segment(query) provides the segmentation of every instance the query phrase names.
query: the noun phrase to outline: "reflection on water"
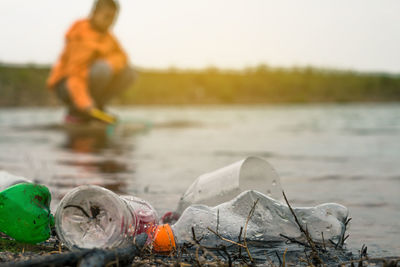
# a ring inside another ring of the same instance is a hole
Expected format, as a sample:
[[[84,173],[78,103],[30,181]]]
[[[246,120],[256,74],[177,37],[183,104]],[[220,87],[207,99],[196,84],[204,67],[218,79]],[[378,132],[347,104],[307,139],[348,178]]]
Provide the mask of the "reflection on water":
[[[125,179],[117,177],[119,173],[133,173],[133,171],[123,159],[125,149],[123,148],[121,144],[112,140],[107,132],[103,130],[87,133],[78,133],[69,131],[65,131],[66,140],[62,147],[63,148],[74,153],[83,154],[104,155],[104,157],[99,158],[77,159],[73,158],[69,159],[62,159],[57,161],[58,164],[75,168],[86,173],[96,174],[100,177],[103,175],[116,174],[107,183],[101,182],[99,184],[119,194],[127,194]],[[119,155],[119,157],[114,157],[106,156],[106,151],[111,151],[115,154]],[[76,179],[76,177],[62,177],[71,180]],[[87,181],[90,183],[96,183],[94,182]]]
[[[112,147],[109,140],[106,132],[99,132],[91,134],[82,134],[72,133],[66,132],[66,141],[63,147],[71,150],[78,153],[101,153],[102,150]]]
[[[115,109],[124,122],[111,131],[100,128],[75,131],[61,125],[63,114],[61,110],[43,109],[0,109],[0,169],[24,176],[49,186],[53,196],[52,210],[67,191],[81,184],[99,184],[120,194],[132,194],[149,200],[161,214],[166,211],[175,209],[180,196],[197,176],[237,161],[249,155],[260,156],[267,159],[277,170],[281,177],[283,186],[291,202],[296,206],[316,205],[325,202],[338,202],[348,207],[353,218],[348,244],[357,249],[365,242],[370,252],[392,255],[400,250],[400,194],[400,163],[400,105],[335,105],[325,106],[312,105],[308,106],[273,106],[154,108]]]
[[[82,183],[98,184],[105,187],[119,194],[129,194],[126,190],[126,178],[120,176],[121,174],[134,173],[133,169],[129,166],[125,158],[127,152],[134,153],[133,146],[126,143],[122,140],[128,136],[125,136],[117,140],[113,138],[113,132],[107,131],[107,128],[102,125],[96,128],[90,125],[88,126],[83,126],[84,131],[76,131],[76,129],[61,129],[65,137],[65,142],[60,146],[65,150],[77,154],[93,155],[90,157],[84,158],[74,157],[57,160],[57,164],[64,166],[71,167],[83,173],[88,173],[93,175],[93,180],[87,179]],[[77,176],[63,176],[62,179],[72,180],[76,180]],[[105,179],[96,180],[101,177]],[[52,184],[58,187],[61,185]]]
[[[121,162],[122,163],[120,163],[116,161],[108,159],[109,160],[93,161],[84,161],[66,160],[62,160],[58,161],[59,164],[73,166],[77,167],[82,168],[91,172],[95,172],[100,174],[103,173],[107,174],[111,173],[115,173],[126,172],[128,171],[127,165]],[[82,152],[82,149],[77,151]]]

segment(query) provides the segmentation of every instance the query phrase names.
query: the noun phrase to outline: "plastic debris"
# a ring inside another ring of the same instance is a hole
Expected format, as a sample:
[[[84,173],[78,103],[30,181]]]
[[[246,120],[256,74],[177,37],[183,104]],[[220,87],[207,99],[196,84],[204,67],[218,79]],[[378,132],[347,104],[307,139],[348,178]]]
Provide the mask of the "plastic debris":
[[[282,189],[279,176],[273,167],[266,160],[256,157],[249,157],[209,173],[204,174],[198,177],[187,190],[182,197],[175,212],[180,214],[188,207],[193,204],[204,204],[210,206],[214,206],[225,202],[231,200],[241,193],[248,190],[256,190],[268,196],[278,200],[282,200]]]
[[[247,240],[252,240],[268,242],[285,241],[289,238],[298,239],[304,238],[299,223],[307,229],[309,237],[317,241],[329,240],[340,242],[345,230],[348,213],[347,208],[339,204],[329,203],[311,207],[290,209],[281,199],[282,192],[279,177],[273,168],[265,161],[253,156],[214,172],[200,176],[191,186],[184,195],[179,205],[178,211],[186,207],[175,224],[158,224],[157,212],[146,201],[133,197],[121,197],[106,189],[96,186],[81,186],[68,193],[61,202],[56,214],[56,230],[62,241],[70,248],[109,248],[121,246],[133,242],[134,237],[144,233],[148,234],[145,244],[151,247],[153,251],[162,253],[174,251],[178,245],[185,242],[192,242],[195,235],[201,238],[204,243],[211,245],[228,240],[236,240],[244,230]],[[248,189],[262,190],[261,192]],[[169,212],[167,217],[172,216]]]
[[[261,193],[256,191],[245,191],[232,200],[213,207],[209,207],[204,205],[192,205],[185,210],[178,221],[172,227],[173,231],[176,237],[180,242],[185,241],[192,240],[192,234],[191,227],[195,230],[197,236],[202,238],[204,244],[214,244],[218,238],[210,229],[218,233],[225,238],[232,240],[237,240],[242,227],[243,232],[248,219],[246,231],[248,240],[265,241],[278,241],[287,240],[282,235],[297,239],[303,237],[293,215],[287,205]],[[302,225],[307,228],[312,239],[316,241],[323,241],[322,232],[326,240],[338,241],[345,230],[345,223],[348,216],[348,212],[347,208],[341,205],[333,203],[328,203],[314,207],[298,208],[294,208],[294,211]],[[249,214],[254,205],[254,211],[250,219]]]
[[[0,201],[0,231],[11,237],[19,242],[36,244],[46,240],[50,237],[51,229],[51,225],[55,222],[50,212],[50,207],[51,196],[48,188],[42,185],[33,184],[28,180],[10,174],[6,172],[0,172]]]
[[[158,215],[154,208],[147,202],[141,199],[131,196],[120,196],[102,187],[91,185],[84,185],[76,188],[71,191],[62,199],[56,212],[56,230],[59,237],[65,245],[71,249],[78,248],[113,248],[125,245],[131,243],[134,236],[145,232],[151,227],[158,223]]]

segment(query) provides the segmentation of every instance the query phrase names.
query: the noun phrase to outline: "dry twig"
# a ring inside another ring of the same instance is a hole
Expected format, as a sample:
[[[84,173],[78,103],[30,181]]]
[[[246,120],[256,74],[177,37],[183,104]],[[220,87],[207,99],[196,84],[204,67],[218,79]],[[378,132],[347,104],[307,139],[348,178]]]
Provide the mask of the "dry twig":
[[[284,192],[285,191],[282,191],[285,201],[291,212],[294,218],[297,225],[298,225],[299,229],[304,235],[308,243],[311,248],[313,253],[313,257],[317,262],[318,264],[322,264],[322,261],[319,255],[316,244],[315,243],[308,232],[308,230],[306,231],[300,223],[297,217],[288,200]]]
[[[254,259],[252,257],[247,245],[246,236],[247,238],[247,230],[248,224],[250,220],[253,215],[257,204],[259,200],[258,198],[254,203],[250,211],[246,220],[244,231],[244,236],[243,240],[245,248],[251,262],[254,264]]]
[[[225,238],[218,233],[211,229],[212,228],[207,227],[208,230],[214,234],[219,238],[224,241],[235,245],[241,247],[246,248],[246,246],[242,244],[236,242],[229,239]]]
[[[286,254],[288,250],[287,248],[286,248],[283,254],[282,261],[282,267],[285,267],[286,265]]]

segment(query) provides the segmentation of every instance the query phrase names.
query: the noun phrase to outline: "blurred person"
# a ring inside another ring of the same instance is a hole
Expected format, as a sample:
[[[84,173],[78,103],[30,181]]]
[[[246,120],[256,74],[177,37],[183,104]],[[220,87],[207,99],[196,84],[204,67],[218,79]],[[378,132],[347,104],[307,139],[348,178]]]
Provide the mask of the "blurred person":
[[[73,24],[66,34],[66,41],[64,49],[58,61],[53,67],[47,82],[48,87],[53,90],[56,94],[67,106],[68,112],[65,118],[65,123],[84,123],[94,120],[98,120],[108,123],[116,123],[116,117],[106,112],[105,109],[106,104],[114,97],[122,92],[131,85],[135,77],[135,73],[128,65],[128,61],[127,56],[116,39],[109,30],[116,19],[119,8],[118,3],[113,0],[97,0],[94,4],[92,11],[88,18],[79,20]]]

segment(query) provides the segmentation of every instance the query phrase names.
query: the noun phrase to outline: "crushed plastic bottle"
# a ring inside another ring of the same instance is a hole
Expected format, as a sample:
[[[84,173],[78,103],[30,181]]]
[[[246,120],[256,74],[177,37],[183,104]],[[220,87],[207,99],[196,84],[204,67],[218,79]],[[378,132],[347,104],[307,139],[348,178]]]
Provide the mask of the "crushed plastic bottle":
[[[50,192],[46,186],[34,184],[26,179],[1,171],[0,174],[0,231],[20,242],[33,244],[42,242],[50,238],[51,226],[55,223],[49,209],[51,198]]]
[[[62,199],[56,212],[56,230],[59,237],[64,244],[71,249],[78,248],[112,248],[122,246],[132,241],[133,237],[138,234],[146,232],[148,228],[152,227],[158,223],[158,215],[154,208],[147,202],[141,199],[131,196],[120,196],[102,187],[91,185],[84,185],[76,188],[71,191]]]
[[[253,204],[258,200],[253,215],[249,221],[247,231],[248,238],[254,240],[267,240],[272,241],[281,239],[280,234],[295,238],[299,238],[301,234],[292,214],[287,205],[277,201],[257,191],[246,191],[241,194],[231,201],[224,203],[212,208],[202,205],[194,205],[185,210],[181,217],[173,227],[175,234],[184,239],[191,238],[191,227],[193,226],[199,236],[204,236],[205,239],[211,239],[216,236],[206,228],[217,229],[217,220],[219,220],[219,230],[224,237],[234,240],[239,236],[240,228],[245,226],[246,221]],[[345,207],[338,204],[329,203],[307,208],[295,208],[294,211],[303,225],[308,227],[311,237],[316,240],[322,240],[321,234],[323,231],[325,238],[334,240],[340,236],[344,230],[344,222],[348,215],[348,211]]]
[[[223,203],[232,199],[241,193],[248,190],[256,190],[279,201],[282,197],[282,189],[279,176],[273,167],[266,160],[256,157],[247,157],[247,158],[212,172],[199,176],[187,190],[182,197],[176,210],[176,214],[181,214],[186,208],[193,204],[202,204],[210,206],[214,206]]]
[[[302,235],[288,206],[270,197],[259,192],[250,190],[242,193],[232,200],[213,207],[209,207],[205,205],[192,205],[185,210],[178,221],[172,226],[166,225],[162,225],[154,229],[151,237],[154,243],[154,250],[157,252],[167,252],[175,249],[176,244],[189,241],[193,241],[192,236],[192,226],[197,237],[202,239],[202,243],[206,245],[214,245],[220,240],[215,234],[208,230],[208,228],[218,232],[222,236],[236,242],[240,233],[240,229],[245,227],[246,221],[255,202],[258,200],[251,218],[248,223],[247,230],[247,240],[267,241],[285,241],[281,234],[291,238],[301,238]],[[313,240],[322,242],[322,232],[326,241],[330,239],[337,242],[343,235],[345,228],[344,224],[348,216],[348,212],[347,208],[341,205],[333,203],[327,203],[315,207],[301,208],[294,208],[295,213],[303,227],[308,229],[310,235]],[[166,243],[165,232],[169,232],[173,233],[173,238],[169,238],[170,244]]]

